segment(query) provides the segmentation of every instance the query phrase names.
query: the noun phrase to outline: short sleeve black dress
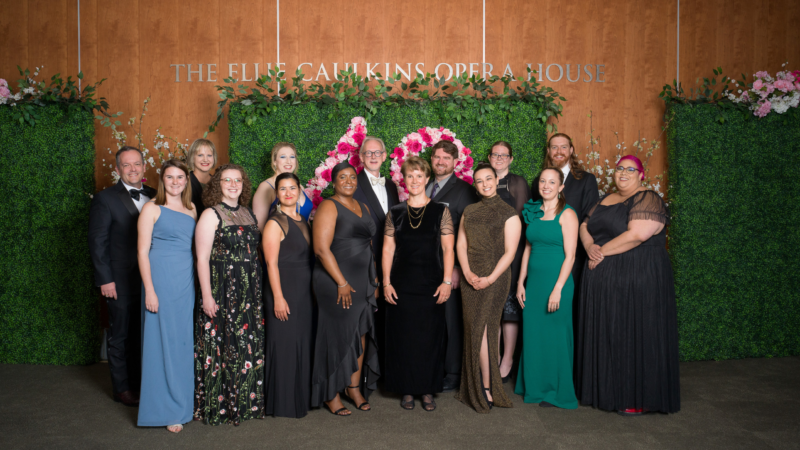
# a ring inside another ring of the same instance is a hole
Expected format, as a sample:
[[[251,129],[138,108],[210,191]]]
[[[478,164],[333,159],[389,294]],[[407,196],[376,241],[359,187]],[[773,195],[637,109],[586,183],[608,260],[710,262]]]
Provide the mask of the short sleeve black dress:
[[[441,236],[455,234],[448,206],[431,201],[423,208],[410,208],[403,202],[391,208],[387,214],[384,234],[394,238],[396,244],[391,273],[391,283],[397,293],[396,306],[387,303],[385,325],[386,337],[384,381],[387,390],[404,395],[421,395],[441,392],[443,387],[446,327],[445,316],[445,303],[436,305],[438,298],[433,296],[445,277]]]
[[[592,271],[585,265],[582,280],[583,305],[580,314],[576,362],[576,393],[580,403],[611,411],[631,409],[672,413],[680,410],[678,336],[675,294],[672,268],[666,248],[666,226],[662,231],[633,249],[617,255],[608,256]],[[669,213],[665,203],[654,191],[646,190],[637,193],[621,203],[606,206],[600,201],[590,212],[585,221],[596,244],[602,246],[627,230],[629,220],[647,220],[669,225]]]
[[[352,294],[352,304],[349,309],[344,309],[341,303],[337,304],[338,294],[337,284],[318,259],[313,272],[313,286],[318,306],[318,322],[314,353],[314,362],[312,372],[311,405],[317,407],[330,400],[351,383],[350,378],[358,366],[358,357],[363,353],[361,392],[366,400],[375,388],[380,373],[375,336],[374,313],[377,304],[374,294],[377,286],[375,280],[377,275],[371,248],[371,239],[377,229],[366,205],[360,202],[361,217],[335,200],[329,199],[338,209],[333,241],[330,248],[345,279],[355,290]],[[365,349],[361,345],[361,335],[366,335]]]

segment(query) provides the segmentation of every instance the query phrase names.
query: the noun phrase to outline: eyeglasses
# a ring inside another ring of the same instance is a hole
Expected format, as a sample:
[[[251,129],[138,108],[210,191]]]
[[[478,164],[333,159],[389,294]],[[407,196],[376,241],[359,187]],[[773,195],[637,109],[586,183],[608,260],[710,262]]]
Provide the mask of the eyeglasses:
[[[489,156],[490,158],[499,160],[502,161],[510,158],[512,157],[508,154],[491,153]]]
[[[616,166],[616,172],[621,173],[624,171],[626,171],[631,174],[632,174],[638,171],[638,169],[633,167]]]
[[[364,156],[369,158],[374,157],[379,157],[385,153],[382,151],[365,151],[367,152],[363,152]]]
[[[243,182],[244,181],[240,178],[225,178],[221,181],[227,184],[237,184],[241,185]]]

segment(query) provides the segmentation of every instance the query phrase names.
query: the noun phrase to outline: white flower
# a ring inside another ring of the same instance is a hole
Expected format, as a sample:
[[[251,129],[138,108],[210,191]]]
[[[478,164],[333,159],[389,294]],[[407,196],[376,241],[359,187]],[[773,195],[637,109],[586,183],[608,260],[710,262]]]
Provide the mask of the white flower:
[[[148,161],[149,164],[153,166],[155,165],[154,159],[151,155],[151,157],[149,157],[147,161]]]
[[[27,87],[29,88],[24,88],[23,91],[26,94],[33,94],[35,91],[35,87]]]
[[[17,101],[21,100],[22,96],[22,93],[17,93],[10,97]]]
[[[169,149],[169,143],[165,141],[163,144],[163,146],[165,149]]]
[[[160,174],[161,173],[161,169],[159,168],[156,170],[157,174]]]
[[[7,98],[5,97],[0,97],[0,105],[8,103],[7,102]]]

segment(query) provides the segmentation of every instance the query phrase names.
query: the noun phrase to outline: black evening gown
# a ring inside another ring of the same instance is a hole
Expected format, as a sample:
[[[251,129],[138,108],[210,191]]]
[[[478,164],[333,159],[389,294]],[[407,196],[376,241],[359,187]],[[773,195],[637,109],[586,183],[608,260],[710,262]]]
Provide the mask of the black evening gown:
[[[350,376],[358,370],[358,357],[364,352],[362,375],[360,382],[361,393],[367,399],[376,386],[377,379],[380,375],[374,325],[376,270],[371,249],[371,240],[376,228],[365,204],[359,202],[362,213],[361,217],[331,198],[337,209],[338,214],[331,250],[343,275],[352,288],[352,304],[349,309],[343,309],[341,302],[337,305],[338,291],[337,284],[317,259],[313,274],[313,285],[319,312],[312,374],[311,405],[317,407],[330,400],[351,383]],[[361,335],[366,335],[364,349],[361,344]]]
[[[407,203],[403,202],[391,208],[386,217],[385,235],[394,237],[396,245],[391,273],[391,282],[397,294],[396,305],[386,304],[386,364],[384,372],[385,389],[396,393],[408,395],[431,394],[441,392],[443,388],[446,326],[445,317],[445,303],[436,305],[438,298],[433,295],[444,280],[444,267],[441,235],[454,235],[453,224],[446,205],[430,201],[420,219],[410,219],[416,228],[410,227]],[[414,217],[418,217],[423,208],[411,208]]]
[[[680,411],[678,335],[675,294],[672,268],[666,248],[666,225],[661,232],[634,248],[621,254],[608,256],[592,271],[585,266],[582,281],[583,306],[580,313],[576,370],[576,394],[582,404],[611,411],[631,408],[670,413]],[[650,220],[669,225],[669,213],[664,202],[654,191],[646,190],[635,194],[621,203],[605,206],[599,202],[590,212],[585,221],[596,244],[601,246],[626,231],[630,220]]]
[[[312,350],[312,330],[313,307],[311,284],[314,261],[314,255],[310,242],[309,228],[304,219],[296,221],[281,213],[275,213],[268,219],[278,223],[284,233],[284,239],[280,244],[279,259],[277,265],[280,276],[280,288],[289,308],[290,313],[287,321],[281,321],[275,317],[273,292],[269,283],[268,272],[264,273],[265,285],[266,348],[265,355],[265,414],[283,417],[300,418],[306,416],[310,405]]]
[[[526,222],[522,220],[521,213],[526,202],[531,199],[531,192],[525,178],[516,174],[508,173],[506,176],[498,180],[497,189],[498,196],[504,200],[508,205],[513,207],[520,216],[523,228],[522,229],[517,251],[511,265],[511,271],[512,275],[510,291],[505,303],[503,313],[503,320],[516,322],[521,321],[522,315],[522,311],[516,298],[517,287],[526,240],[525,238]]]

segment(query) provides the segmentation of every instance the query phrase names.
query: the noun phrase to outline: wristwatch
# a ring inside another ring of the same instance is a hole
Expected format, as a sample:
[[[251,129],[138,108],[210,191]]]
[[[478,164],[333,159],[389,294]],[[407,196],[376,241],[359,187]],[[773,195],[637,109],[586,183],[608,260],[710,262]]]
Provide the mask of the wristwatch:
[[[452,282],[450,281],[443,281],[444,284],[448,285],[452,285]]]

